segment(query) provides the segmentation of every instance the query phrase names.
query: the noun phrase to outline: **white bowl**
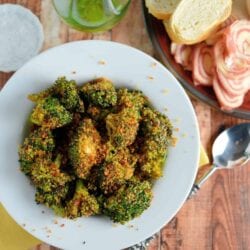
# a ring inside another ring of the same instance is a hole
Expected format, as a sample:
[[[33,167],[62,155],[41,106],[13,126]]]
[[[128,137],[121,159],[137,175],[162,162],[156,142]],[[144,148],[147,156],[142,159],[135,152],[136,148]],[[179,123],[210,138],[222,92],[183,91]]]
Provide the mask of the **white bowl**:
[[[9,214],[30,233],[41,240],[57,247],[65,249],[121,249],[140,242],[158,231],[176,214],[185,201],[192,186],[197,170],[199,154],[199,135],[196,117],[190,101],[183,89],[177,81],[168,70],[153,58],[136,49],[118,43],[102,41],[81,41],[62,45],[44,52],[29,62],[14,74],[0,93],[0,199]],[[80,84],[94,78],[102,76],[108,77],[118,86],[123,86],[140,89],[147,95],[153,104],[158,110],[167,114],[176,128],[180,129],[174,133],[178,139],[177,146],[169,148],[169,154],[164,171],[164,176],[157,181],[153,188],[154,196],[151,206],[139,217],[124,225],[118,225],[114,226],[108,218],[101,216],[73,220],[58,218],[48,209],[42,205],[37,205],[34,200],[35,189],[24,175],[19,171],[18,154],[18,147],[23,141],[26,122],[33,105],[27,98],[27,94],[39,91],[49,86],[58,76],[65,76],[70,79],[74,79]]]

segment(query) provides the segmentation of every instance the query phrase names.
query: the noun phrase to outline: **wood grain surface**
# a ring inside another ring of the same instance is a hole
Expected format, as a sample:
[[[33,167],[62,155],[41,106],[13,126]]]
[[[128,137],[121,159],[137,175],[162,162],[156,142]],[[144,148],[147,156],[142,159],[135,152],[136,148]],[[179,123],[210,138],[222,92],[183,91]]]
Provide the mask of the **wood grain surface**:
[[[221,170],[216,172],[204,185],[197,195],[193,198],[187,201],[178,213],[158,234],[156,239],[152,241],[148,249],[153,250],[159,249],[164,250],[172,249],[197,250],[209,249],[222,250],[246,250],[250,249],[250,164],[237,168],[230,170]],[[145,28],[142,11],[141,1],[137,0],[133,0],[127,14],[121,22],[111,31],[95,34],[91,34],[80,32],[70,29],[63,23],[59,19],[52,5],[52,0],[0,0],[0,3],[17,3],[29,8],[39,17],[43,25],[45,36],[43,50],[69,41],[89,39],[96,39],[111,40],[127,44],[137,48],[149,54],[154,56],[154,51]],[[198,119],[200,128],[201,140],[207,152],[211,152],[211,145],[213,140],[220,130],[235,124],[244,122],[244,120],[233,118],[225,115],[196,100],[192,99]],[[0,73],[0,87],[4,86],[6,82],[12,74],[10,73]],[[55,249],[44,244],[33,249],[46,250]]]

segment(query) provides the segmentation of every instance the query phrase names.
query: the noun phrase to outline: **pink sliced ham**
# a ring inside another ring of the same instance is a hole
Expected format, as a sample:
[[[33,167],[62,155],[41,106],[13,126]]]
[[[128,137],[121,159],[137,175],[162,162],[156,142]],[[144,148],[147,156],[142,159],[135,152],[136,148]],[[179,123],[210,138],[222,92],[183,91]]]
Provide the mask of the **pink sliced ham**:
[[[197,45],[193,51],[193,69],[192,71],[193,81],[195,85],[199,85],[212,86],[213,75],[214,69],[214,61],[213,52],[212,48],[204,43],[200,43],[202,44]]]
[[[182,65],[183,66],[185,70],[192,70],[192,64],[191,59],[192,61],[192,54],[191,56],[192,50],[192,46],[176,44],[175,43],[171,43],[171,49],[170,47],[171,53],[172,55],[173,53],[174,58],[177,63]]]
[[[229,59],[231,58],[223,56],[225,55],[225,41],[226,40],[222,39],[216,43],[214,47],[214,52],[216,67],[216,71],[219,79],[224,88],[229,94],[234,95],[240,95],[244,94],[248,91],[249,87],[249,84],[246,79],[249,79],[250,73],[250,71],[245,67],[240,67],[237,65],[235,65],[233,59],[230,63]]]
[[[215,94],[222,109],[229,110],[236,108],[242,105],[245,96],[250,90],[250,20],[237,20],[233,17],[229,17],[220,27],[216,33],[207,40],[194,46],[174,44],[173,42],[171,45],[171,53],[173,54],[175,61],[183,66],[184,68],[192,71],[193,84],[197,85],[208,86],[213,87]]]
[[[235,63],[239,64],[239,68],[240,67],[250,66],[250,20],[238,20],[236,21],[226,28],[225,33],[226,46],[228,55],[230,56],[230,55],[234,57]]]
[[[250,76],[240,79],[233,79],[227,78],[219,71],[217,71],[218,77],[221,83],[221,84],[225,90],[230,95],[242,95],[246,94],[249,90]]]
[[[213,79],[213,88],[218,101],[219,102],[222,109],[227,110],[231,110],[238,107],[242,105],[244,98],[244,94],[240,95],[230,95],[226,92],[221,83],[218,77],[215,75]]]
[[[225,41],[224,39],[220,39],[214,46],[214,54],[215,58],[216,66],[221,72],[223,72],[226,77],[231,78],[244,78],[249,74],[249,70],[248,67],[244,66],[244,67],[235,62],[234,57],[235,56],[228,56],[226,53]]]
[[[172,42],[170,46],[170,51],[172,55],[176,55],[175,54],[178,44]]]

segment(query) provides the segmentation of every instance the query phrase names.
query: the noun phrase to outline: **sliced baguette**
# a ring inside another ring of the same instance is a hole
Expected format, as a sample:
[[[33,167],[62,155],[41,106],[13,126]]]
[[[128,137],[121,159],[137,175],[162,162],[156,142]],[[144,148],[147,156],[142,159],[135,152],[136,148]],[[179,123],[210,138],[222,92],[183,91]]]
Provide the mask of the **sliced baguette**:
[[[232,9],[232,0],[181,0],[181,1],[176,8],[171,17],[168,21],[163,21],[168,34],[173,42],[181,44],[194,44],[202,41],[209,37],[213,31],[215,31],[222,22],[228,18],[231,13]]]
[[[178,4],[181,0],[145,0],[145,2],[149,12],[150,13],[157,18],[160,19],[165,20],[163,19],[168,19],[174,11]]]

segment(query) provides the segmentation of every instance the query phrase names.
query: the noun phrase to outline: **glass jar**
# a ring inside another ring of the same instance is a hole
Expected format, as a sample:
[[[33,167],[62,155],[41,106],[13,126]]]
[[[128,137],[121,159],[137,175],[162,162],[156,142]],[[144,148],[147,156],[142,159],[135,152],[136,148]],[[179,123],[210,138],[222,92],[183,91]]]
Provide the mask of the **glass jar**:
[[[104,31],[110,29],[119,22],[126,12],[131,1],[132,0],[53,0],[54,6],[57,12],[64,22],[73,28],[82,31],[89,32],[93,32]]]

